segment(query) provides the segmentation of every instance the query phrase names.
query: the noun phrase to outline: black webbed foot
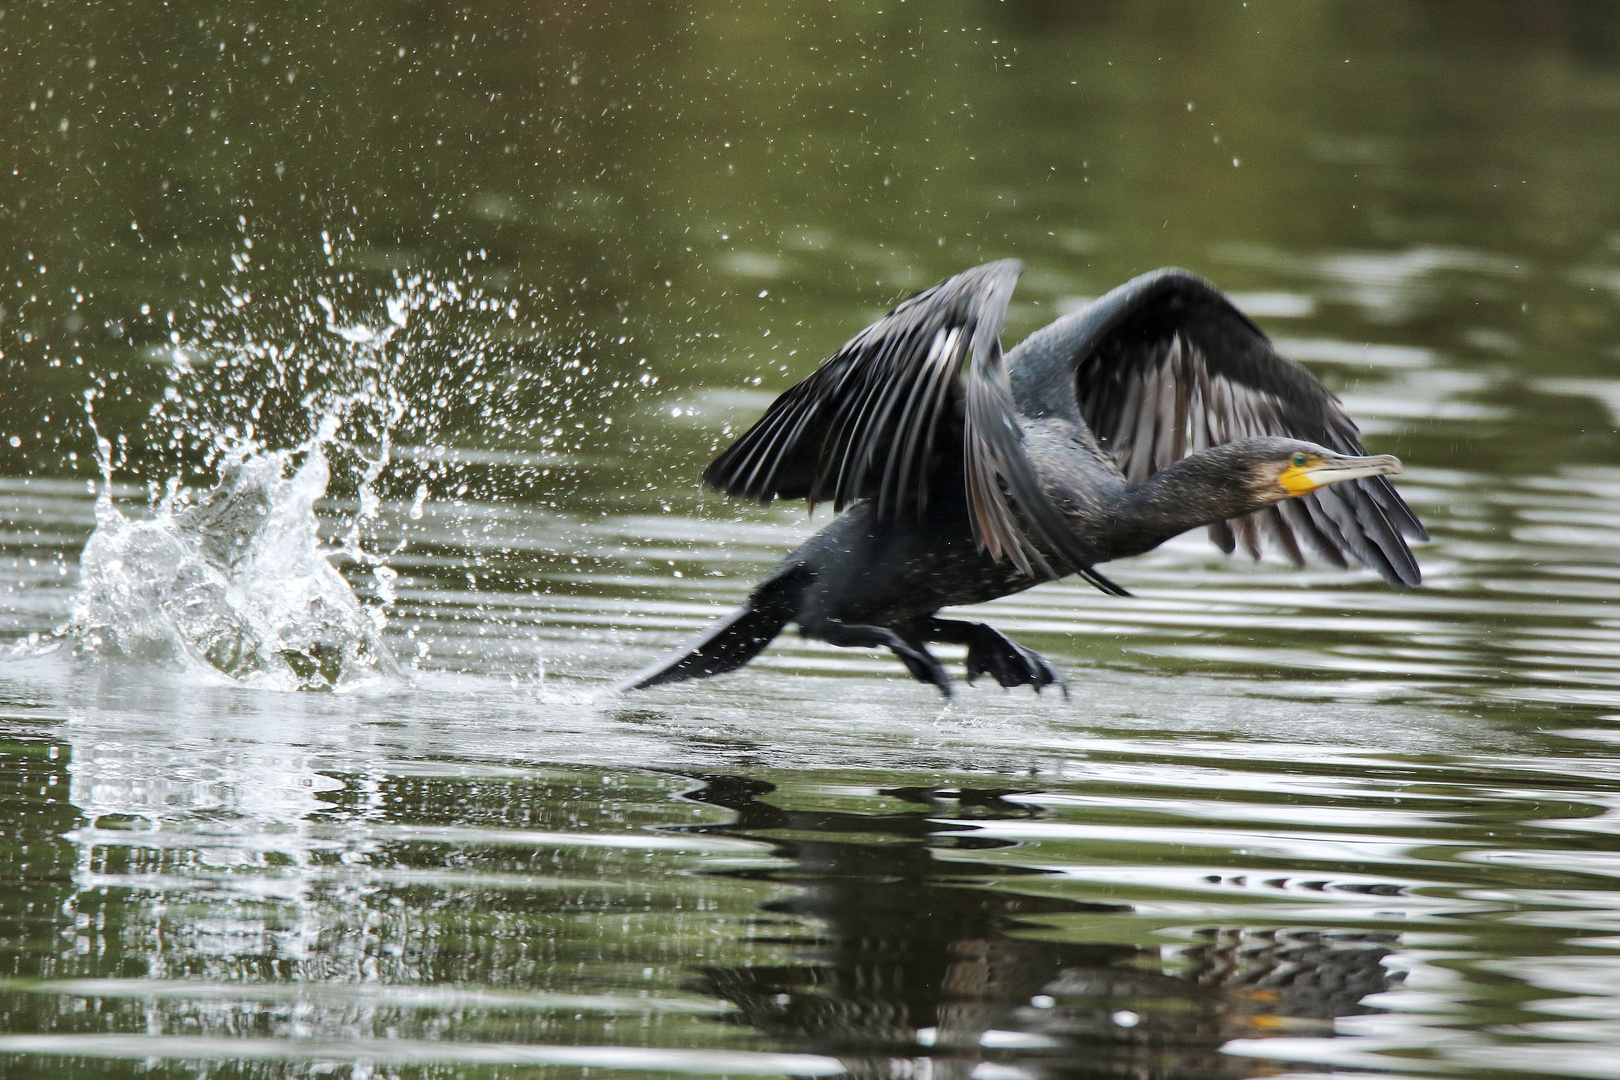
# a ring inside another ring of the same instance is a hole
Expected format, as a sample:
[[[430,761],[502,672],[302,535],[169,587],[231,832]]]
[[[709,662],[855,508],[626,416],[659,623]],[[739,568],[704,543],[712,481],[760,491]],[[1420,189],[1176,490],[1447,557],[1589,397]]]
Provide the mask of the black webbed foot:
[[[890,649],[905,665],[914,678],[937,687],[948,699],[952,693],[949,676],[940,661],[929,652],[920,640],[908,639],[891,629],[872,625],[850,624],[829,621],[809,627],[801,626],[801,632],[805,637],[817,638],[838,646],[865,647],[881,646]]]
[[[970,646],[966,660],[967,680],[972,685],[980,675],[989,674],[1004,688],[1029,684],[1038,694],[1046,686],[1057,684],[1066,698],[1069,691],[1059,672],[1039,654],[997,633],[998,642],[976,642]]]
[[[1046,686],[1056,684],[1068,698],[1068,688],[1061,675],[1052,665],[1038,654],[1015,642],[986,624],[952,620],[929,619],[923,630],[928,639],[968,645],[968,654],[966,659],[967,681],[971,684],[981,675],[990,674],[1004,689],[1028,684],[1038,693]]]

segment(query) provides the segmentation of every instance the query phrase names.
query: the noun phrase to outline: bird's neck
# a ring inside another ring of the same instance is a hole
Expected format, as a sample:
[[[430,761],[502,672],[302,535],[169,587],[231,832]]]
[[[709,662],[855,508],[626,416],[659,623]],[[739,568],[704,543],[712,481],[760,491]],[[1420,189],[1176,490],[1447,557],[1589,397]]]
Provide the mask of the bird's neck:
[[[1118,494],[1114,518],[1118,532],[1111,558],[1143,553],[1190,529],[1241,516],[1265,507],[1270,502],[1242,481],[1230,448],[1236,444],[1228,444],[1192,453],[1174,463],[1138,485],[1124,487]]]

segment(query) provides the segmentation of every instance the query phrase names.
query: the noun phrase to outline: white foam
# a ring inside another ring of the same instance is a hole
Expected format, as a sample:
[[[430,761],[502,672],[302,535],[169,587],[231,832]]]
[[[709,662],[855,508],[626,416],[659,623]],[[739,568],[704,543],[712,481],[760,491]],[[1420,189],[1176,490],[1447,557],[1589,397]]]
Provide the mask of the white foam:
[[[115,505],[105,487],[96,508],[96,526],[81,556],[81,583],[68,629],[81,652],[178,661],[201,673],[273,689],[353,689],[399,673],[381,637],[386,620],[381,609],[363,606],[328,558],[338,550],[322,546],[314,505],[325,493],[330,475],[323,445],[334,427],[328,423],[314,439],[299,450],[270,452],[244,441],[225,455],[219,485],[191,504],[172,494],[148,518],[131,518]]]

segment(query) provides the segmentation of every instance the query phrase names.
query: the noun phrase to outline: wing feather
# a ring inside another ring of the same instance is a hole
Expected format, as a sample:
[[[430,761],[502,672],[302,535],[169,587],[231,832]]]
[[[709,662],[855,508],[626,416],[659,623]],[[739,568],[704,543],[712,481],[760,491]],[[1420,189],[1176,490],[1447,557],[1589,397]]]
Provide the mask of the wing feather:
[[[1277,504],[1259,514],[1266,536],[1295,567],[1303,566],[1305,562],[1303,553],[1291,527]]]
[[[1140,277],[1034,335],[1007,356],[1019,411],[1036,416],[1053,410],[1052,402],[1066,397],[1131,483],[1139,483],[1187,454],[1211,446],[1256,436],[1281,436],[1314,442],[1344,454],[1363,455],[1359,431],[1337,398],[1300,365],[1279,355],[1264,334],[1206,281],[1185,271],[1167,270]],[[1302,544],[1337,566],[1352,557],[1395,583],[1416,584],[1421,576],[1404,537],[1428,539],[1421,524],[1384,476],[1343,483],[1210,528],[1211,540],[1229,554],[1239,545],[1258,559],[1263,536],[1294,562],[1303,559]]]
[[[1124,593],[1092,568],[1097,552],[1081,540],[1043,489],[1024,448],[1024,437],[999,346],[999,330],[1021,265],[1007,260],[974,268],[906,302],[852,339],[817,371],[779,397],[760,420],[707,468],[704,481],[727,494],[758,499],[805,498],[812,504],[830,499],[838,510],[859,499],[870,499],[880,520],[924,511],[937,469],[936,452],[950,441],[962,443],[961,470],[974,536],[981,549],[1035,577],[1077,572],[1107,592]],[[942,438],[944,425],[954,422],[960,404],[962,430]]]
[[[1024,449],[1024,437],[998,343],[991,341],[985,349],[975,348],[967,386],[964,443],[970,519],[978,546],[996,559],[1008,558],[1022,573],[1056,578],[1067,572],[1077,573],[1103,592],[1123,596],[1129,593],[1093,569],[1099,555],[1073,531],[1044,490]],[[1045,553],[1056,555],[1061,567],[1054,571]],[[1014,503],[1022,517],[1014,516]]]
[[[817,371],[779,397],[760,420],[706,469],[705,482],[728,494],[768,501],[778,498],[806,498],[812,504],[830,499],[838,510],[859,499],[872,497],[881,516],[921,511],[926,505],[932,456],[939,443],[939,428],[954,412],[952,403],[960,397],[960,372],[976,335],[997,335],[1020,265],[1010,260],[973,269],[907,301],[847,343]]]

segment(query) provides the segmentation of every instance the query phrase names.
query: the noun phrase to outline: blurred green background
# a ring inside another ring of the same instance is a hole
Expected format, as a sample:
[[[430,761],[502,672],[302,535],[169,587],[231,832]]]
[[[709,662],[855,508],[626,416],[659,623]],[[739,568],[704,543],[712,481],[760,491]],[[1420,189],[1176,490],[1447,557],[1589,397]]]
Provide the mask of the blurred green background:
[[[338,7],[277,1],[211,6],[136,3],[8,5],[0,19],[0,343],[9,383],[0,401],[0,468],[49,474],[90,468],[82,395],[94,385],[104,429],[126,434],[150,474],[197,451],[168,445],[203,416],[239,421],[258,404],[257,429],[275,443],[307,434],[303,394],[353,377],[354,360],[336,356],[313,297],[330,294],[343,317],[385,325],[382,300],[413,274],[455,281],[484,301],[445,313],[392,367],[416,410],[399,428],[402,441],[529,445],[561,425],[557,446],[637,453],[637,468],[682,484],[714,440],[673,424],[603,423],[646,387],[785,386],[894,300],[979,261],[1015,255],[1029,265],[1009,329],[1013,337],[1133,273],[1168,263],[1192,267],[1230,289],[1309,293],[1321,335],[1431,345],[1490,378],[1479,394],[1524,404],[1527,377],[1610,373],[1620,270],[1620,8],[1603,0],[912,2],[729,4],[362,3]],[[1535,438],[1486,427],[1429,438],[1419,422],[1393,448],[1431,464],[1537,472],[1557,460],[1614,461],[1620,448],[1600,406],[1557,398],[1525,407]],[[306,344],[297,364],[262,355],[244,373],[243,343]],[[207,354],[223,374],[176,373],[172,345]],[[154,421],[150,407],[176,382],[192,401]],[[572,383],[539,383],[577,358]]]
[[[9,661],[0,667],[0,973],[0,998],[4,1075],[216,1075],[365,1077],[398,1040],[439,1053],[394,1075],[511,1075],[527,1046],[845,1054],[855,1076],[952,1075],[1018,1061],[1040,1076],[1243,1077],[1379,1067],[1468,1075],[1616,1076],[1614,858],[1620,583],[1620,2],[1604,0],[791,0],[781,3],[0,0],[0,575]],[[1375,451],[1405,458],[1401,489],[1432,529],[1422,590],[1391,591],[1368,575],[1227,561],[1195,537],[1111,569],[1137,600],[1056,583],[986,606],[984,616],[1064,669],[1075,698],[964,689],[946,711],[889,657],[785,637],[738,674],[622,700],[597,692],[718,617],[811,527],[798,507],[746,508],[697,490],[705,460],[781,391],[897,300],[974,264],[1009,256],[1028,267],[1009,315],[1009,341],[1141,271],[1176,263],[1208,275],[1339,394]],[[305,445],[321,416],[340,416],[325,541],[352,534],[398,581],[352,558],[344,570],[412,678],[366,694],[279,694],[184,667],[53,649],[72,614],[99,471],[88,406],[128,497],[212,481],[219,453],[249,432],[271,450]],[[375,519],[352,497],[388,438]]]

